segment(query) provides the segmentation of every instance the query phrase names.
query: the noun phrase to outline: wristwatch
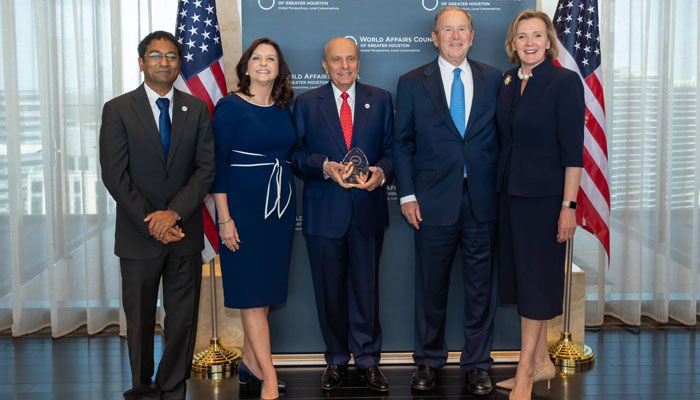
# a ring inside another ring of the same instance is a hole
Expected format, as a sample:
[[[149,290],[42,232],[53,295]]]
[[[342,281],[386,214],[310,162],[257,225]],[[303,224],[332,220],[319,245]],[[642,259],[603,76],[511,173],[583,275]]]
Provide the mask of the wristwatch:
[[[577,208],[577,203],[574,201],[563,201],[562,204],[564,206],[570,208],[574,210]]]

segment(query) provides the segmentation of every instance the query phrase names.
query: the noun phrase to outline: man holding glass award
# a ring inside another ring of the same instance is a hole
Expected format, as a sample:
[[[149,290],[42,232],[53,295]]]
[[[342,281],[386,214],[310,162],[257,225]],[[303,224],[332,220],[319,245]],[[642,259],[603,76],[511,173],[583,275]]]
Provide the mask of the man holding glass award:
[[[296,98],[293,117],[297,133],[297,141],[290,155],[293,170],[304,180],[302,229],[305,236],[312,273],[319,323],[326,346],[325,357],[328,366],[321,379],[321,389],[331,390],[341,385],[351,352],[367,387],[378,392],[388,391],[388,383],[378,367],[381,349],[381,331],[378,313],[378,268],[385,230],[389,223],[385,185],[393,176],[391,157],[393,118],[393,108],[390,94],[383,90],[356,82],[359,71],[359,51],[354,42],[345,38],[333,38],[325,47],[322,65],[330,79],[329,83]]]

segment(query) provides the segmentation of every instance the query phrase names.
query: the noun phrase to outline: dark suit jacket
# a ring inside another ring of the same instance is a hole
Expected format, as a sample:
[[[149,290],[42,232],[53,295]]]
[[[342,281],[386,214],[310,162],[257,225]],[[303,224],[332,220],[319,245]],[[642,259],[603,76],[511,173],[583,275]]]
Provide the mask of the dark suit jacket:
[[[293,170],[304,179],[302,233],[332,238],[342,237],[346,233],[354,207],[360,231],[369,234],[383,229],[389,224],[385,187],[378,188],[371,192],[359,189],[344,189],[331,179],[324,179],[322,167],[325,160],[340,162],[348,151],[345,143],[331,82],[296,98],[293,114],[293,118],[297,134],[297,141],[290,155]],[[356,83],[356,94],[351,148],[358,147],[365,153],[371,166],[377,166],[383,169],[387,183],[393,178],[393,165],[391,159],[391,150],[393,115],[391,96],[388,92],[371,86]]]
[[[157,257],[165,246],[149,235],[148,224],[142,221],[149,213],[159,210],[172,209],[180,215],[182,229],[186,236],[180,241],[169,245],[177,256],[192,255],[203,249],[203,233],[201,203],[213,182],[215,174],[214,145],[208,109],[204,102],[178,90],[174,90],[171,138],[169,157],[165,160],[159,133],[144,87],[142,85],[135,90],[111,100],[104,105],[100,135],[100,160],[104,184],[117,203],[115,242],[115,255],[130,259],[151,259]]]
[[[528,197],[562,195],[564,190],[564,179],[565,167],[583,167],[583,131],[585,108],[583,86],[577,74],[569,70],[555,66],[548,58],[533,70],[533,76],[528,83],[515,111],[512,121],[510,117],[512,101],[520,89],[516,68],[505,73],[501,83],[498,100],[497,119],[501,152],[497,178],[497,189],[502,190],[502,182],[509,157],[510,163],[507,193],[514,195]],[[505,85],[508,76],[510,76],[510,83]]]
[[[468,176],[468,191],[475,216],[481,222],[495,220],[497,215],[495,178],[498,153],[494,116],[501,73],[496,68],[468,59],[474,83],[473,100],[464,140],[454,124],[448,108],[437,58],[432,62],[402,76],[398,81],[393,149],[399,198],[413,194],[417,198],[424,224],[442,226],[454,224],[459,216],[463,189],[463,169],[466,164]]]

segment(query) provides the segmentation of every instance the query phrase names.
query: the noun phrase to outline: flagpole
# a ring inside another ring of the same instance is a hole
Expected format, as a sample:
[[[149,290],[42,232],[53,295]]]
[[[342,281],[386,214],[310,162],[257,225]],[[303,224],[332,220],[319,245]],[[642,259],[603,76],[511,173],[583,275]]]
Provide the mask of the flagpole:
[[[203,379],[219,379],[231,377],[236,371],[242,354],[238,348],[228,349],[221,344],[221,340],[218,336],[217,317],[216,282],[215,275],[216,267],[214,258],[209,263],[210,289],[211,293],[212,335],[208,348],[195,354],[192,361],[192,372],[193,376]]]
[[[573,238],[566,241],[565,274],[564,315],[564,329],[560,336],[559,340],[549,344],[549,353],[555,365],[560,366],[565,373],[588,368],[592,366],[595,358],[595,354],[591,348],[584,344],[579,344],[573,341],[570,328],[571,295],[572,275],[573,253]]]

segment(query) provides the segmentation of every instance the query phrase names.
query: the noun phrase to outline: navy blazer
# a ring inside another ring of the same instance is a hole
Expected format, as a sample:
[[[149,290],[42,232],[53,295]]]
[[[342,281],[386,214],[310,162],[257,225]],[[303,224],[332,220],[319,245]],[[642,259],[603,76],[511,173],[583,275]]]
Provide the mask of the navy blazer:
[[[399,198],[413,194],[417,198],[424,224],[442,226],[454,224],[459,217],[462,197],[464,166],[466,165],[468,176],[468,191],[475,216],[481,222],[495,220],[497,216],[496,188],[495,181],[498,150],[494,117],[501,74],[496,68],[468,59],[472,72],[474,91],[472,105],[464,139],[454,124],[448,108],[437,58],[432,62],[402,76],[399,80],[397,91],[393,153],[395,162],[397,187]]]
[[[583,86],[577,74],[567,69],[556,66],[547,59],[531,71],[533,75],[529,80],[511,120],[510,114],[514,101],[520,90],[520,81],[517,77],[517,68],[505,72],[499,91],[497,121],[501,154],[497,178],[497,188],[513,195],[528,197],[562,195],[564,190],[565,167],[583,167],[583,140],[585,108]],[[502,189],[502,183],[509,157],[510,161],[508,187]]]
[[[325,160],[341,162],[348,151],[343,134],[331,83],[325,85],[301,95],[296,99],[293,114],[293,119],[297,133],[297,140],[290,154],[290,161],[294,172],[304,179],[302,229],[304,234],[333,238],[339,238],[345,235],[354,209],[357,223],[361,232],[368,234],[384,229],[389,223],[385,186],[371,192],[360,189],[344,189],[331,179],[324,179],[323,164]],[[351,148],[358,147],[366,154],[370,165],[382,168],[386,181],[390,182],[393,176],[393,164],[391,160],[391,150],[393,119],[393,107],[390,94],[383,90],[356,82],[354,120]]]

